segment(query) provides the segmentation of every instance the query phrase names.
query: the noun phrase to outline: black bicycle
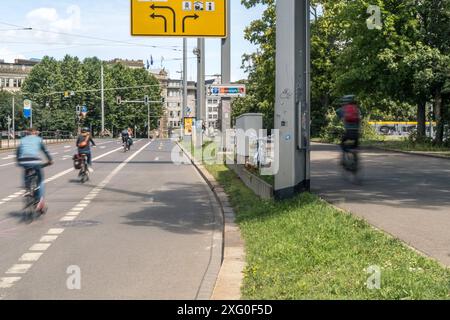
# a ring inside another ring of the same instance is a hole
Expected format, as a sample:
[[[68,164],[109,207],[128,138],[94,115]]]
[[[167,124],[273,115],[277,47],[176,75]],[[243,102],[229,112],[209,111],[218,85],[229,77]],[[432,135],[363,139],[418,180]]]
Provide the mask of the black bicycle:
[[[25,171],[25,182],[26,192],[24,196],[25,207],[24,208],[24,220],[33,220],[38,217],[46,213],[48,207],[45,207],[39,210],[37,208],[41,200],[38,195],[40,187],[36,168],[26,168]],[[51,165],[49,161],[48,163],[40,165],[41,169]]]
[[[79,155],[81,160],[79,172],[80,183],[84,183],[88,181],[89,181],[89,170],[87,160],[87,155],[85,154],[81,154]]]
[[[352,177],[353,182],[355,183],[359,183],[361,182],[360,173],[360,164],[358,150],[353,146],[348,144],[344,144],[342,148],[343,151],[342,166],[345,172],[349,173]]]
[[[124,152],[127,153],[125,152],[130,151],[132,143],[131,137],[130,139],[129,137],[126,141],[126,142],[123,143],[124,147]]]

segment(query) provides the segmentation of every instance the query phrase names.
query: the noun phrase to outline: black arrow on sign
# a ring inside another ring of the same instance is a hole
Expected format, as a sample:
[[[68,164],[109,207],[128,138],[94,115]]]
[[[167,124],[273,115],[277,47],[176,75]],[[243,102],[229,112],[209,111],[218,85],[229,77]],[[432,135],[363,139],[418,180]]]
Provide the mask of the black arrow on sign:
[[[173,14],[173,31],[176,32],[176,15],[175,11],[172,7],[166,6],[157,6],[154,4],[153,4],[149,7],[154,10],[157,9],[166,9],[171,10],[171,11]]]
[[[161,15],[157,15],[154,13],[150,16],[152,19],[161,18],[164,20],[164,32],[167,33],[167,20],[165,16]]]
[[[184,34],[185,32],[185,25],[186,19],[190,18],[196,20],[200,17],[196,14],[194,15],[189,15],[184,17],[182,23],[182,30]]]

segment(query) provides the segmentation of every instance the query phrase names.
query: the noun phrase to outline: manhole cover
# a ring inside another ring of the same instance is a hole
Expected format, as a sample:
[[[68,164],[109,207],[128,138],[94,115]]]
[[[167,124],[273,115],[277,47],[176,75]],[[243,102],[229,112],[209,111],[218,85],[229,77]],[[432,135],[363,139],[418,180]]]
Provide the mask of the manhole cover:
[[[68,221],[60,222],[60,225],[64,227],[91,227],[99,224],[101,223],[97,221],[87,220],[79,220],[75,221]]]

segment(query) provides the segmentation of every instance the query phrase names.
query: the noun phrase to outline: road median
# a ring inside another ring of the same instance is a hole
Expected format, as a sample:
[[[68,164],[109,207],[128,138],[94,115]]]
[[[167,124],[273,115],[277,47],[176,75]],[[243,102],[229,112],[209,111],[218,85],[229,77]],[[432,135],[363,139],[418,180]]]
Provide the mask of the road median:
[[[337,209],[314,195],[307,193],[285,201],[262,200],[244,185],[231,169],[223,165],[217,164],[204,166],[228,196],[227,198],[236,216],[236,226],[240,231],[245,244],[245,261],[244,276],[241,289],[241,298],[246,299],[418,299],[449,299],[450,271],[434,260],[418,253],[399,240],[374,228],[363,220]]]

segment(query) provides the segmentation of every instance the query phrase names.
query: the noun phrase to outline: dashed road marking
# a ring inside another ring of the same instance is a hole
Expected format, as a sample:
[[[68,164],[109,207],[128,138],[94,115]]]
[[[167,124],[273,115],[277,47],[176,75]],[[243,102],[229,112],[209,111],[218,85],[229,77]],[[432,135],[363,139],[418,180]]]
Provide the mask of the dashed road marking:
[[[48,229],[50,230],[46,233],[49,235],[59,235],[63,233],[64,231],[64,229],[62,228],[56,228],[52,229]]]
[[[74,221],[78,216],[88,205],[104,188],[127,164],[152,143],[153,142],[149,142],[119,165],[96,187],[62,218],[59,221]],[[41,237],[40,241],[32,246],[29,251],[37,251],[35,252],[28,252],[24,254],[19,258],[19,262],[33,262],[37,261],[56,239],[64,232],[64,228],[52,228],[47,231],[47,234]],[[32,266],[32,264],[19,263],[12,266],[5,274],[25,274]],[[12,277],[10,278],[6,277],[1,279],[0,284],[0,288],[10,288],[22,278],[18,277]],[[73,169],[66,171],[60,174],[72,171]],[[119,148],[113,152],[122,149]]]
[[[38,243],[36,244],[35,244],[28,250],[33,251],[46,251],[51,245],[51,243]]]
[[[76,217],[74,216],[65,216],[61,218],[60,221],[63,222],[71,221],[75,220]]]
[[[46,235],[42,237],[40,237],[42,238],[38,241],[44,243],[48,242],[52,242],[56,240],[58,237],[59,236]]]
[[[44,253],[40,252],[35,252],[33,253],[26,253],[22,255],[19,259],[19,261],[24,262],[34,262],[38,260],[42,255]]]
[[[6,270],[6,274],[24,274],[31,268],[32,264],[14,264],[7,272]]]
[[[0,278],[0,288],[3,289],[9,288],[13,286],[14,284],[14,283],[18,282],[21,278],[22,277],[2,277],[4,278]]]

